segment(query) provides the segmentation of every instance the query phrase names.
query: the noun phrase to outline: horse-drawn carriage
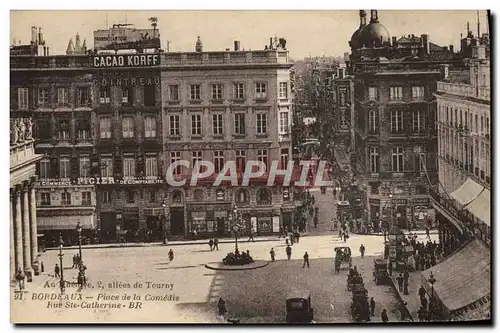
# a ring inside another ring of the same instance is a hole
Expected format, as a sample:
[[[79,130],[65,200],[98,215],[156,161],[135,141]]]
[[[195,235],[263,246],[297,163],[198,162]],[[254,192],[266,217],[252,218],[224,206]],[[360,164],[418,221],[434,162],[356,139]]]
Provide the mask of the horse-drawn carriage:
[[[364,286],[364,284],[358,284],[353,285],[352,296],[351,313],[354,321],[358,322],[363,321],[370,321],[370,313],[368,299],[368,294],[367,290]]]
[[[334,261],[335,267],[335,271],[337,274],[340,270],[342,264],[347,264],[350,270],[352,266],[352,262],[351,251],[349,247],[337,247],[333,250],[335,250],[335,256]]]
[[[364,284],[362,276],[354,269],[350,269],[349,272],[347,279],[347,287],[349,291],[354,290],[355,286],[358,285],[362,285],[364,288]]]
[[[387,270],[388,264],[388,260],[384,259],[375,259],[374,262],[374,269],[373,274],[376,285],[387,285],[391,284],[391,280]]]

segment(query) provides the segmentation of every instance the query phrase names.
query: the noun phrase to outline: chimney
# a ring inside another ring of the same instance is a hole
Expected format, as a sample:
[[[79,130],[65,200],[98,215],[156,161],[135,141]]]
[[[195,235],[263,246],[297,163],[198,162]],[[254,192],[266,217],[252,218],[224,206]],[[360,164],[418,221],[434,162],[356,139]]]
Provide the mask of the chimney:
[[[380,22],[378,20],[378,15],[377,10],[371,10],[371,16],[370,23],[376,23]]]
[[[366,14],[365,10],[361,10],[359,11],[360,21],[360,27],[362,27],[366,26]]]
[[[274,38],[270,37],[269,49],[274,49],[273,44],[273,39]]]
[[[38,37],[37,32],[37,27],[33,26],[31,28],[31,43],[33,44],[37,44],[38,39],[36,38]]]
[[[453,54],[454,52],[454,46],[453,45],[449,45],[449,49]]]
[[[240,41],[234,41],[234,51],[240,51]]]
[[[397,37],[392,37],[392,45],[393,47],[397,47]]]
[[[449,76],[449,65],[447,64],[443,64],[440,69],[441,75],[441,79],[443,80],[447,80]]]
[[[429,54],[430,52],[430,43],[429,39],[430,39],[428,34],[422,34],[421,37],[422,45],[425,54]]]
[[[43,36],[42,31],[40,26],[38,29],[38,44],[41,45],[43,44]]]

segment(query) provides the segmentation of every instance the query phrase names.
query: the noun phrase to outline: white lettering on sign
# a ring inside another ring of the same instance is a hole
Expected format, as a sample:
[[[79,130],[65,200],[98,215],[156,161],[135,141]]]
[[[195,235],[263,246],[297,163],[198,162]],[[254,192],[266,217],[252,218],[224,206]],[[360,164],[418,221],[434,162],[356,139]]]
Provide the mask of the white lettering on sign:
[[[159,54],[141,54],[139,55],[112,55],[94,56],[93,61],[93,65],[98,68],[115,67],[136,67],[155,66],[159,65]]]

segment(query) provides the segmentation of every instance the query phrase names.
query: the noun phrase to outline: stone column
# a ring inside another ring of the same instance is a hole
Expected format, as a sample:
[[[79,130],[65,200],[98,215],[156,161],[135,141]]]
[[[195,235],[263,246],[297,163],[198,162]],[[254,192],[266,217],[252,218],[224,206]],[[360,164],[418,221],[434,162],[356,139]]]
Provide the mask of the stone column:
[[[30,243],[30,229],[29,206],[29,190],[27,182],[25,182],[22,191],[22,201],[23,205],[22,210],[23,208],[22,217],[22,227],[23,249],[23,264],[25,272],[31,271],[31,264],[32,264],[31,260]]]
[[[10,213],[10,223],[9,227],[10,231],[10,246],[9,250],[10,254],[10,276],[13,277],[15,276],[16,268],[15,248],[14,221],[14,213],[15,205],[14,201],[15,197],[15,193],[13,189],[11,187],[10,192],[10,207],[9,205]]]
[[[14,193],[15,209],[15,226],[14,230],[15,238],[15,262],[16,270],[20,268],[22,269],[23,261],[23,243],[22,228],[21,205],[21,196],[20,187],[17,185]]]
[[[29,194],[30,217],[30,222],[31,244],[31,256],[32,262],[37,261],[38,251],[38,240],[37,225],[36,202],[36,194],[34,184],[32,181],[29,191],[30,195]]]

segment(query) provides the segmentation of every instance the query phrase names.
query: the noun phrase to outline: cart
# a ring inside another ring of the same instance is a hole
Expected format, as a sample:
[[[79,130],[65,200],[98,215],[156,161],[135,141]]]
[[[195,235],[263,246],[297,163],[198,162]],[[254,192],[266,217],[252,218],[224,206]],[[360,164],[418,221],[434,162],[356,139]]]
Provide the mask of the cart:
[[[388,260],[384,259],[375,259],[374,262],[374,269],[373,274],[376,285],[390,285],[391,280],[387,270],[388,264]]]
[[[350,270],[351,266],[352,268],[352,262],[351,251],[349,247],[336,247],[334,248],[335,254],[334,260],[335,270],[337,272],[339,272],[342,264],[346,264]]]

